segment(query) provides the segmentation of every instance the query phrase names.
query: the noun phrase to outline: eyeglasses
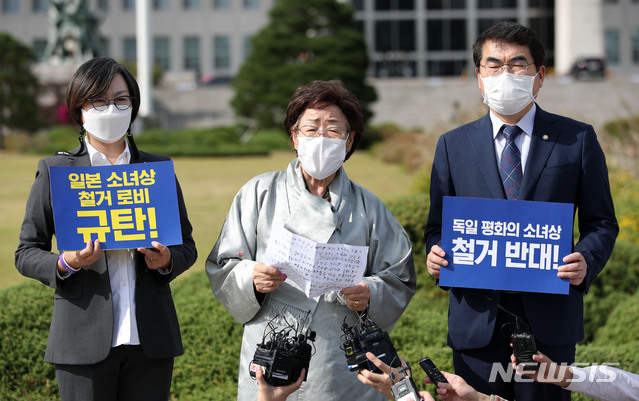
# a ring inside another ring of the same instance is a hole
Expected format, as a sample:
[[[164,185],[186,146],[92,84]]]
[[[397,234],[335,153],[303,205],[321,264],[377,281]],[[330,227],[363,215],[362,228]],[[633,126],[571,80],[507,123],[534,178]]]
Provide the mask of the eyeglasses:
[[[301,127],[296,127],[297,132],[305,137],[317,137],[322,136],[333,139],[343,139],[348,136],[349,132],[348,131],[336,126],[331,126],[327,127],[323,130],[320,130],[317,126],[309,125],[305,125]]]
[[[528,66],[535,63],[528,63],[524,60],[514,60],[509,63],[503,63],[499,61],[494,60],[492,61],[488,61],[483,65],[479,65],[487,71],[489,75],[498,75],[502,73],[507,66],[515,75],[522,75],[526,74]]]
[[[98,97],[90,99],[91,102],[94,109],[98,111],[105,111],[112,102],[118,110],[125,110],[131,107],[133,97],[129,96],[120,96],[116,98],[111,99],[104,97]]]

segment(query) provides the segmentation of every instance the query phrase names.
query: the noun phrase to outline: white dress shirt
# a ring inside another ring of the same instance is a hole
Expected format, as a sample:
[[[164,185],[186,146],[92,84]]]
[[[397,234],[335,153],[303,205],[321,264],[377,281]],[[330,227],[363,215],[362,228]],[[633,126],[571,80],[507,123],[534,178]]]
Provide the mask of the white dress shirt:
[[[136,319],[135,290],[136,277],[135,264],[135,249],[125,249],[123,250],[111,250],[105,251],[106,259],[110,280],[114,317],[112,344],[113,348],[120,345],[140,345]],[[111,165],[107,157],[92,146],[85,138],[85,142],[92,166],[106,166]],[[124,152],[117,157],[115,165],[130,164],[130,151],[127,143]]]
[[[572,366],[573,374],[573,380],[565,389],[604,401],[626,401],[639,400],[639,375],[630,373],[610,366],[600,365],[583,368]]]
[[[525,174],[525,167],[530,148],[531,139],[534,126],[534,120],[537,106],[534,103],[533,106],[525,116],[516,124],[523,132],[515,138],[515,143],[519,149],[521,158],[522,174]],[[500,132],[501,128],[505,123],[501,120],[490,109],[490,117],[493,129],[493,135],[497,165],[498,167],[500,163],[501,154],[506,144],[506,140],[502,133]]]

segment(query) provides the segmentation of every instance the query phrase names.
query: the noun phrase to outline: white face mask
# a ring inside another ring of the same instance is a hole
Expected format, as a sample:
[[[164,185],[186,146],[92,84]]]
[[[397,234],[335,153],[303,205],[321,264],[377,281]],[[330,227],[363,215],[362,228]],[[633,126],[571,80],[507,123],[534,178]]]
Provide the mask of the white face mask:
[[[322,137],[305,137],[297,136],[298,146],[297,152],[303,169],[312,177],[319,180],[324,179],[337,171],[342,165],[346,156],[346,144],[347,140]]]
[[[538,75],[533,76],[525,75],[516,75],[505,72],[499,75],[491,76],[484,78],[480,76],[483,83],[484,91],[484,103],[486,104],[498,114],[507,115],[513,115],[518,113],[531,103],[535,101],[535,97],[532,93],[535,79]]]
[[[81,109],[84,120],[83,126],[87,132],[100,141],[106,143],[114,143],[121,139],[126,133],[130,125],[132,109],[131,107],[125,110],[119,110],[112,103],[103,111],[97,111],[92,107],[88,110]]]

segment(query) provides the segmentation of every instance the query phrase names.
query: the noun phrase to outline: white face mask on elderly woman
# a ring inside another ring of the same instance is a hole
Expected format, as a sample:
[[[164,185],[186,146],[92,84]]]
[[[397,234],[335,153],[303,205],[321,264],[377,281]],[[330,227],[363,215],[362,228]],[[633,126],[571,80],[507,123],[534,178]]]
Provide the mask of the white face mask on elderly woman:
[[[126,133],[131,122],[132,107],[130,107],[125,110],[119,110],[114,104],[110,104],[104,111],[95,110],[92,106],[89,110],[82,109],[82,114],[84,119],[83,128],[98,140],[105,143],[114,143],[121,139]]]
[[[346,157],[346,139],[327,138],[322,136],[318,137],[306,137],[298,136],[298,150],[297,148],[298,157],[303,168],[311,177],[320,180],[324,179],[336,172],[342,165]]]

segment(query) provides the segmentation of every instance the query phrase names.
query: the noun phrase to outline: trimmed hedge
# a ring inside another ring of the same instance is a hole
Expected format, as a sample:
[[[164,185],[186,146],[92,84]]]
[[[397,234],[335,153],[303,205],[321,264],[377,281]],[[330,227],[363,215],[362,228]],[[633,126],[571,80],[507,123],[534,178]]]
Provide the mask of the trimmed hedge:
[[[239,126],[208,128],[204,129],[186,129],[179,131],[165,131],[157,129],[147,131],[140,135],[135,137],[135,141],[139,148],[148,152],[162,154],[174,157],[179,156],[235,156],[266,155],[274,150],[291,148],[288,138],[282,131],[277,130],[256,132],[246,143],[242,143],[242,136],[246,132],[247,126]]]
[[[249,136],[245,135],[248,127],[241,125],[234,126],[196,129],[189,128],[177,131],[166,131],[159,129],[151,129],[133,138],[140,149],[149,152],[167,155],[172,157],[181,156],[207,157],[218,156],[245,156],[266,155],[275,150],[289,150],[291,146],[287,135],[281,130],[258,131]],[[18,145],[21,151],[46,155],[51,155],[60,150],[68,151],[78,146],[78,132],[74,127],[61,125],[55,126],[32,137],[24,138]]]
[[[0,291],[0,350],[0,400],[30,400],[34,401],[59,399],[53,366],[43,362],[44,355],[53,305],[53,290],[37,282],[28,282]]]
[[[212,295],[208,280],[203,271],[197,271],[178,278],[171,286],[181,325],[185,354],[176,359],[172,387],[172,400],[194,401],[201,400],[223,401],[235,398],[242,329]],[[0,291],[0,363],[0,399],[41,401],[59,399],[53,366],[42,361],[46,344],[53,301],[53,291],[34,280]],[[621,242],[616,247],[611,260],[585,298],[585,311],[588,340],[577,347],[577,361],[589,363],[620,363],[619,368],[639,373],[639,325],[636,318],[639,314],[639,266],[636,262],[639,254],[639,245]],[[414,255],[418,278],[418,288],[415,296],[390,335],[398,352],[416,368],[417,361],[424,356],[430,356],[442,370],[453,371],[451,350],[446,346],[448,293],[438,288],[426,270],[426,256],[423,246],[423,226],[428,210],[428,198],[423,195],[413,195],[388,204],[391,210],[405,227],[414,242]],[[423,373],[417,368],[415,372],[419,389],[433,391],[434,386],[422,384]],[[575,395],[574,400],[582,401],[587,398]]]

